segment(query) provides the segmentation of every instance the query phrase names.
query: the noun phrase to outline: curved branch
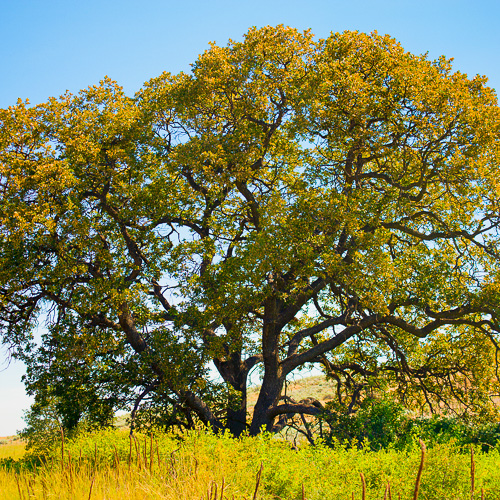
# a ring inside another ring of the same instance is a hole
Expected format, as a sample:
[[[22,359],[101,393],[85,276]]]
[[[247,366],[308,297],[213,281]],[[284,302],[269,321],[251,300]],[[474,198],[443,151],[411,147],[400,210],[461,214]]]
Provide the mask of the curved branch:
[[[380,321],[380,315],[372,315],[360,321],[356,324],[348,326],[344,330],[333,337],[316,345],[302,353],[293,355],[284,359],[281,363],[282,370],[284,374],[288,374],[294,369],[308,362],[312,361],[319,356],[341,345],[357,333],[370,326],[371,326]]]
[[[267,411],[266,416],[270,419],[272,419],[279,415],[286,414],[298,414],[318,415],[323,412],[323,408],[319,406],[315,406],[310,404],[304,403],[287,403],[272,407]]]
[[[330,318],[312,327],[301,330],[295,334],[289,342],[289,347],[287,357],[289,357],[295,354],[301,341],[305,338],[318,333],[322,331],[331,326],[344,324],[345,320],[345,315],[343,315],[334,318]]]
[[[222,430],[223,426],[210,409],[207,404],[203,401],[191,391],[187,390],[177,390],[174,385],[169,380],[165,379],[163,371],[158,362],[153,359],[150,363],[151,368],[155,374],[159,377],[159,381],[165,384],[175,393],[185,401],[206,425],[210,424],[214,430]],[[120,312],[119,317],[120,325],[126,334],[127,340],[134,350],[139,354],[145,353],[149,354],[153,354],[150,348],[141,334],[137,329],[133,318],[126,303],[123,303],[120,307]]]

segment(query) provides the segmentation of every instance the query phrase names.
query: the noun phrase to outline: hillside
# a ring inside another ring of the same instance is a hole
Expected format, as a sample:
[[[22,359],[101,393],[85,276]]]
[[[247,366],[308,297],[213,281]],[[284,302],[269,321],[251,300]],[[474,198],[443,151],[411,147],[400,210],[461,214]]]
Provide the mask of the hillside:
[[[334,388],[333,382],[327,380],[325,376],[321,375],[306,377],[287,382],[285,394],[296,401],[299,401],[306,398],[313,398],[318,400],[323,403],[333,399],[335,387]],[[249,389],[248,394],[248,411],[252,413],[259,394],[260,386],[256,386]]]

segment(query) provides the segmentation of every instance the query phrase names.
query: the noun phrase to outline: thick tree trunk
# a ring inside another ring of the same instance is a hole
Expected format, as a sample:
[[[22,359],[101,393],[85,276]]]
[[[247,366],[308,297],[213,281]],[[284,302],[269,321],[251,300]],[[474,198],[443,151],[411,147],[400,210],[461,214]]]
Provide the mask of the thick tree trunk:
[[[232,353],[227,360],[214,359],[214,363],[224,381],[232,386],[236,390],[239,395],[239,399],[228,406],[227,413],[227,427],[233,436],[237,437],[241,435],[246,428],[247,410],[247,379],[249,370],[256,363],[250,364],[242,361],[240,353]]]
[[[245,431],[247,426],[246,422],[247,416],[247,405],[246,386],[241,392],[241,402],[240,407],[236,409],[228,408],[227,413],[227,427],[230,432],[233,436],[238,437]]]
[[[263,429],[270,432],[272,429],[274,422],[274,417],[268,417],[268,410],[278,403],[283,387],[284,381],[278,372],[265,374],[257,402],[254,411],[252,422],[250,428],[250,435],[258,435]]]
[[[262,347],[264,366],[264,375],[262,384],[258,399],[255,407],[250,430],[250,435],[257,435],[263,428],[267,431],[271,431],[274,421],[274,417],[269,417],[268,410],[277,404],[281,395],[284,382],[279,356],[279,345],[280,329],[277,323],[278,311],[278,299],[272,298],[265,303],[265,308],[262,341]]]

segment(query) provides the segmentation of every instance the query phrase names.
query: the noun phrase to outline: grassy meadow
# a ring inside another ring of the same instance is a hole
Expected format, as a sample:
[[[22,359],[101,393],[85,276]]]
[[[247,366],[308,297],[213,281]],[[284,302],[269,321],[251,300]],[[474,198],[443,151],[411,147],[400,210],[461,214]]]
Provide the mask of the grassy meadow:
[[[9,437],[0,437],[0,460],[9,458],[15,460],[21,459],[25,454],[25,443],[16,436],[11,436]]]
[[[266,435],[255,438],[246,437],[236,440],[226,436],[215,436],[203,431],[190,432],[182,436],[173,434],[138,435],[132,440],[124,430],[108,430],[82,436],[57,448],[52,456],[38,464],[22,459],[6,459],[7,455],[21,457],[24,444],[17,442],[0,445],[0,499],[5,500],[17,499],[98,500],[150,499],[193,500],[258,500],[388,499],[414,499],[416,482],[423,454],[417,444],[412,451],[383,450],[376,452],[352,449],[303,446],[297,450],[288,443]],[[495,449],[489,452],[461,453],[452,445],[435,445],[426,452],[417,494],[419,499],[500,499],[500,454]]]
[[[25,445],[18,437],[0,438],[0,500],[140,500],[144,499],[173,500],[388,500],[424,500],[500,499],[500,449],[492,448],[488,453],[453,442],[428,444],[422,468],[422,452],[416,435],[413,444],[405,452],[391,448],[374,451],[339,446],[328,447],[320,443],[314,447],[301,440],[298,449],[280,437],[266,435],[236,439],[226,436],[215,436],[203,430],[179,434],[138,434],[130,440],[125,415],[117,418],[115,429],[80,435],[75,439],[59,443],[44,461],[33,460],[25,449]],[[323,401],[331,400],[332,386],[322,377],[310,377],[291,383],[287,390],[297,400],[311,394]],[[249,395],[250,409],[254,403],[256,390],[251,390]],[[414,490],[420,472],[418,491]]]

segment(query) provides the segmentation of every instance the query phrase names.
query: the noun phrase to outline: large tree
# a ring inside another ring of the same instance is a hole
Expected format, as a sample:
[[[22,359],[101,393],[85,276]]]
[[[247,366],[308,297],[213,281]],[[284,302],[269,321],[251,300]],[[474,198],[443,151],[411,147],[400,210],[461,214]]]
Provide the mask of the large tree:
[[[293,413],[319,414],[320,404],[308,400],[296,403],[283,395],[287,376],[302,367],[319,362],[337,383],[339,401],[352,406],[364,389],[382,378],[402,397],[411,397],[433,408],[452,402],[475,411],[485,411],[494,375],[499,320],[499,206],[498,145],[500,116],[494,91],[486,86],[486,79],[453,72],[449,61],[410,54],[390,37],[347,32],[316,41],[311,34],[280,26],[249,30],[242,41],[212,47],[200,56],[189,74],[164,74],[150,81],[131,99],[112,81],[32,107],[22,101],[0,112],[0,332],[14,354],[28,361],[28,388],[43,401],[55,396],[70,425],[86,414],[102,415],[138,397],[151,397],[157,409],[174,408],[169,418],[189,424],[194,417],[216,429],[228,428],[235,434],[279,429]],[[261,367],[262,383],[251,421],[247,422],[247,376],[254,366]],[[48,328],[37,346],[30,337],[42,315]],[[209,362],[213,362],[223,382],[210,383]]]

